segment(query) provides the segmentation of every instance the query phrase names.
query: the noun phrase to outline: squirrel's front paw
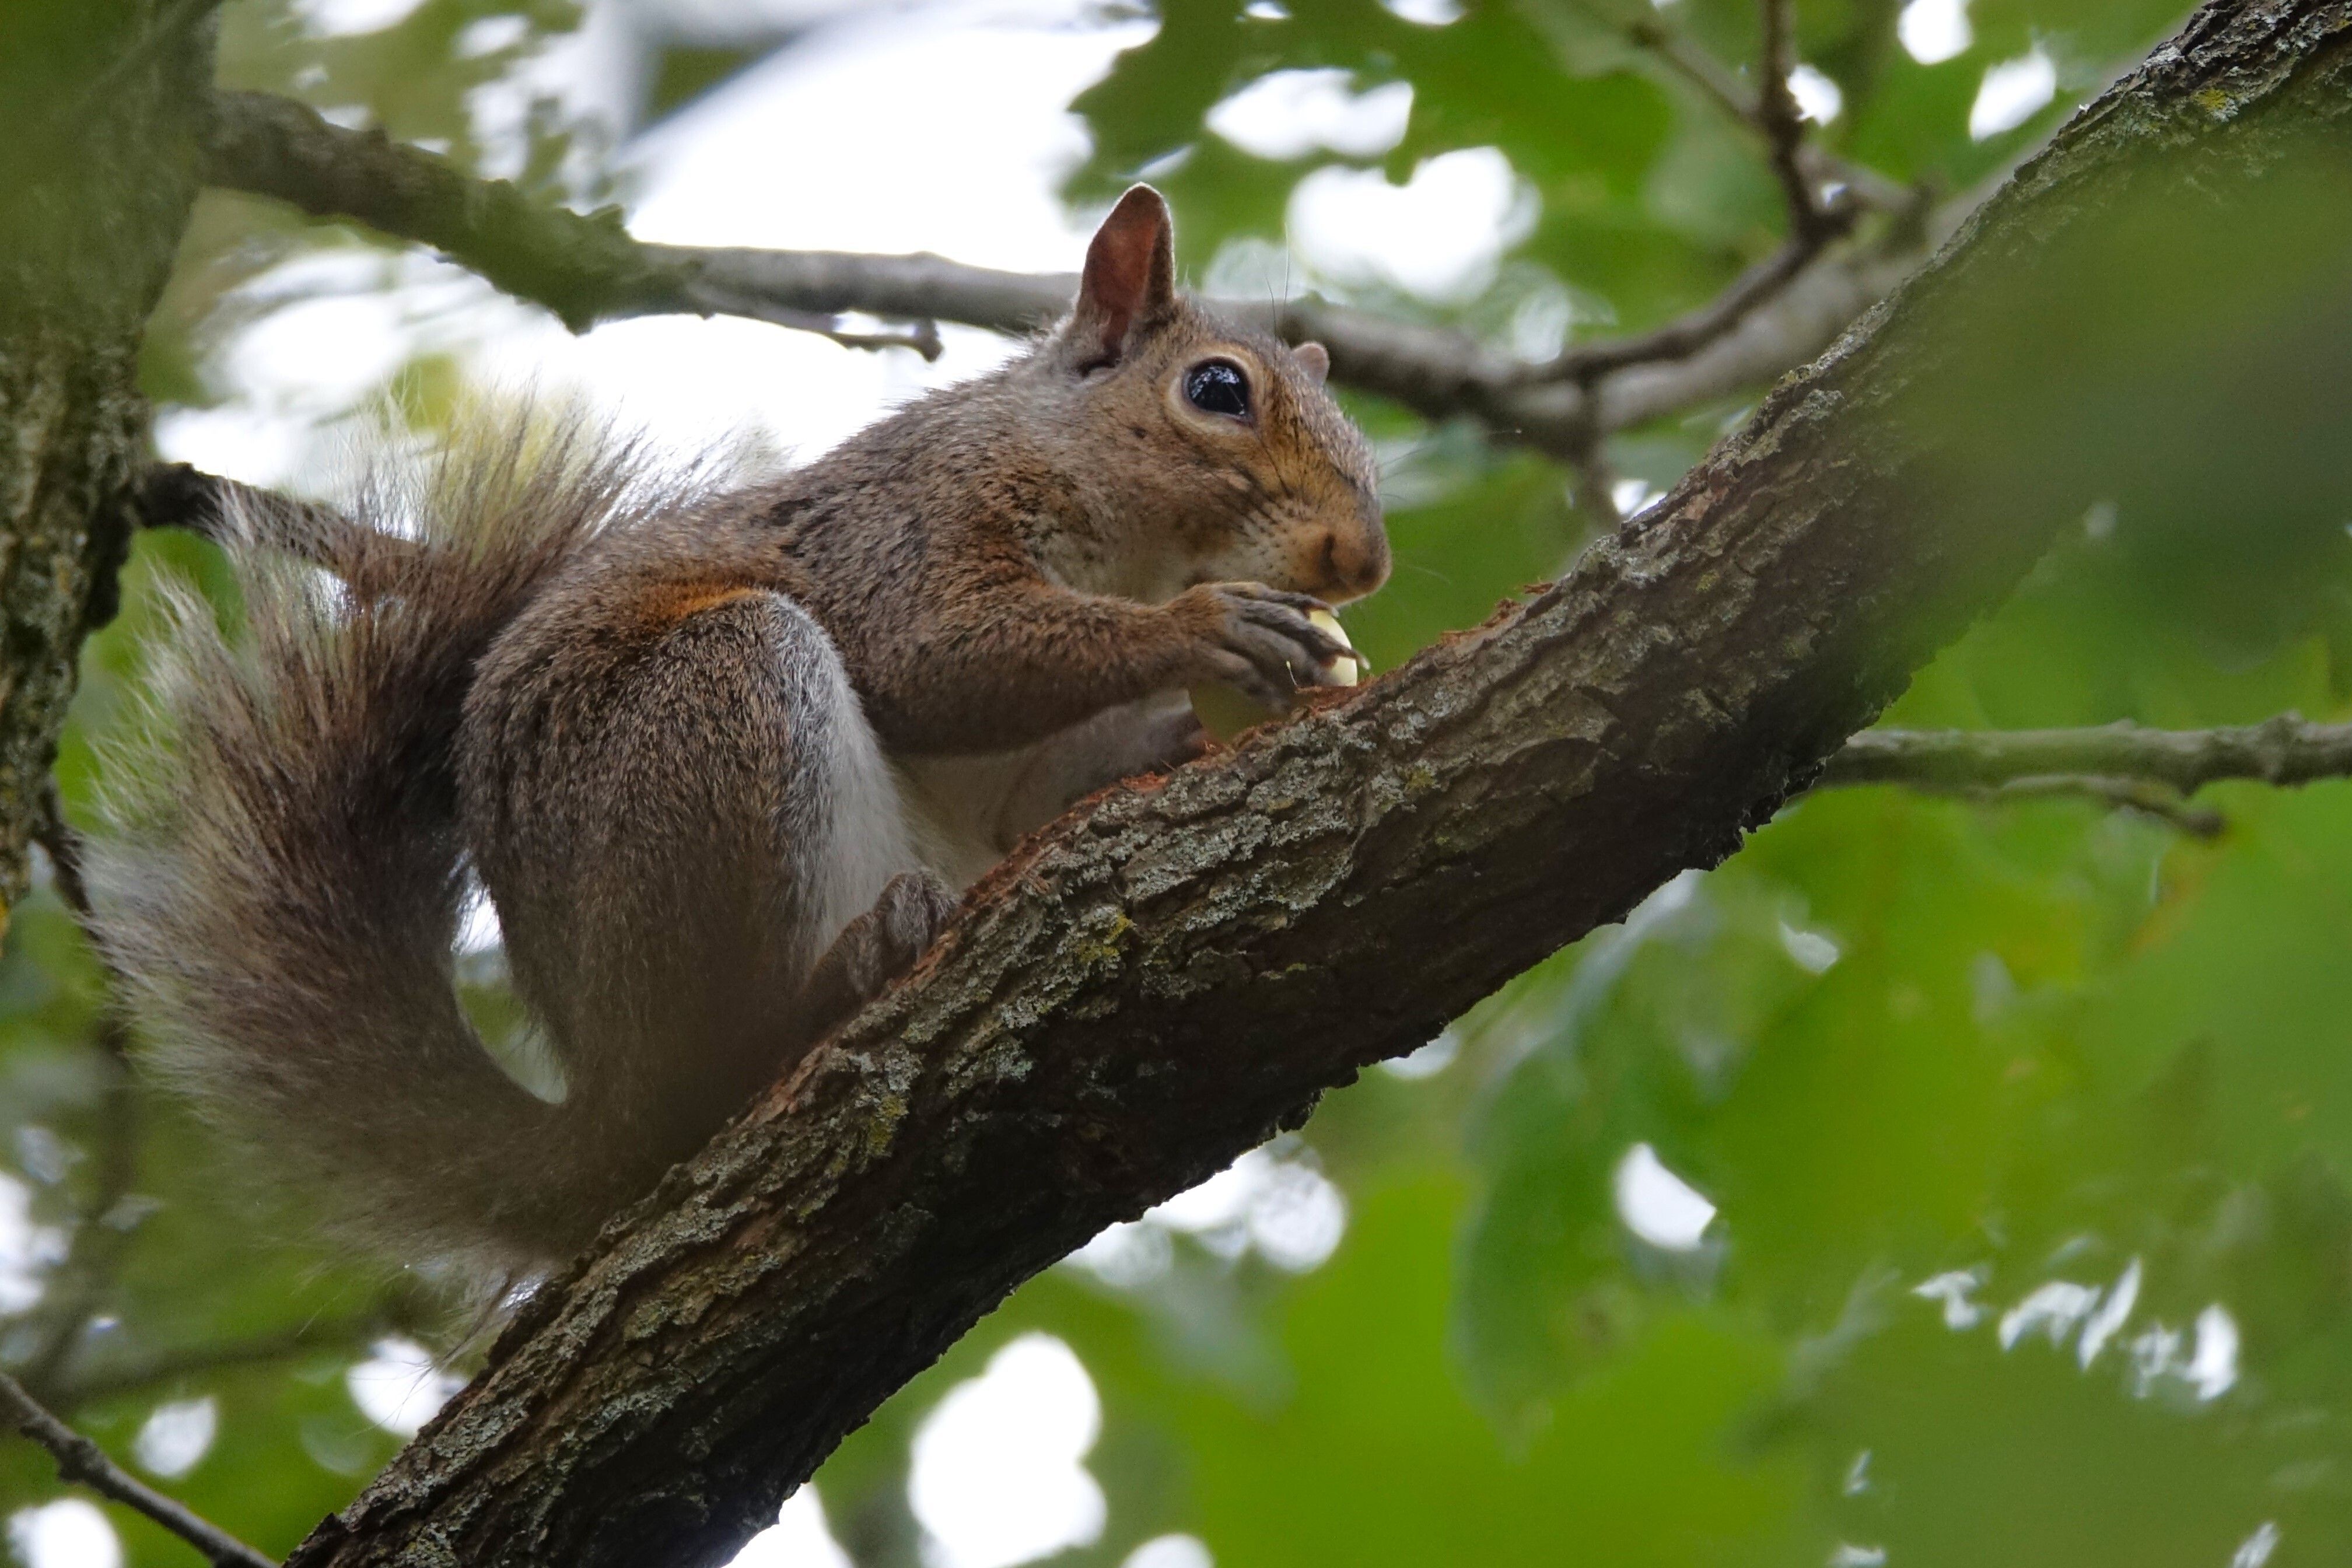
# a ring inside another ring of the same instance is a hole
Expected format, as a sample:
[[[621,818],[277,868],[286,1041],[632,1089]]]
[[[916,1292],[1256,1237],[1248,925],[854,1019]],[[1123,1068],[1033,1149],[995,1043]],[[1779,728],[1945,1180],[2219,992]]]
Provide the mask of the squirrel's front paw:
[[[1193,623],[1199,667],[1187,679],[1230,685],[1269,710],[1286,709],[1297,691],[1307,687],[1341,683],[1337,672],[1342,659],[1351,657],[1346,645],[1309,620],[1310,612],[1328,612],[1328,606],[1311,596],[1252,583],[1220,583],[1199,585],[1180,595],[1169,607]]]

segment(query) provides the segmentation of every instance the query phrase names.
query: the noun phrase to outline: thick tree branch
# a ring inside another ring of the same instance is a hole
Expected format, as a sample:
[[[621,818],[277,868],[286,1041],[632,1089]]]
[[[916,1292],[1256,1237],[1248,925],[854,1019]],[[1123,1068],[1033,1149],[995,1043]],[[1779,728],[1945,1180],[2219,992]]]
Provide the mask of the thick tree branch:
[[[853,1426],[1018,1284],[1101,1229],[1210,1174],[1372,1060],[1410,1050],[1507,976],[1631,906],[1674,872],[1721,860],[1903,686],[1908,672],[2009,589],[2074,510],[1948,478],[2004,471],[1945,416],[1952,376],[1973,374],[2004,283],[2053,287],[2077,240],[2126,192],[2198,234],[2231,234],[2229,205],[2320,134],[2340,148],[2352,115],[2352,0],[2238,0],[2216,5],[2071,125],[1931,264],[1808,372],[1791,379],[1663,502],[1593,549],[1562,584],[1228,755],[1104,795],[1032,839],[973,893],[962,920],[911,975],[665,1183],[517,1315],[482,1373],[355,1503],[305,1542],[294,1563],[697,1564],[722,1562]]]
[[[0,1418],[51,1452],[62,1479],[83,1485],[109,1500],[129,1506],[185,1541],[218,1568],[276,1568],[271,1560],[117,1467],[93,1441],[68,1426],[34,1400],[14,1379],[0,1373]]]
[[[835,335],[846,313],[922,322],[948,321],[1009,332],[1031,331],[1065,310],[1076,289],[1075,275],[1021,274],[969,267],[933,255],[889,256],[667,246],[636,241],[612,207],[586,216],[535,200],[508,182],[475,180],[441,157],[373,132],[342,130],[301,104],[263,93],[217,94],[204,173],[211,184],[277,198],[318,216],[347,218],[436,247],[509,293],[545,305],[577,331],[604,321],[656,313],[736,314]],[[1622,345],[1588,344],[1574,352],[1573,374],[1548,374],[1450,330],[1406,323],[1315,300],[1224,301],[1223,307],[1294,341],[1318,339],[1330,349],[1334,376],[1436,419],[1475,416],[1506,438],[1572,458],[1611,430],[1769,380],[1816,353],[1958,220],[1956,213],[1934,233],[1907,235],[1895,247],[1834,258],[1809,241],[1805,279],[1830,273],[1801,300],[1785,257],[1735,285],[1729,301]],[[1602,373],[1639,364],[1644,378],[1622,387]],[[1695,355],[1708,346],[1730,350],[1702,362]],[[1753,328],[1735,347],[1733,327]]]

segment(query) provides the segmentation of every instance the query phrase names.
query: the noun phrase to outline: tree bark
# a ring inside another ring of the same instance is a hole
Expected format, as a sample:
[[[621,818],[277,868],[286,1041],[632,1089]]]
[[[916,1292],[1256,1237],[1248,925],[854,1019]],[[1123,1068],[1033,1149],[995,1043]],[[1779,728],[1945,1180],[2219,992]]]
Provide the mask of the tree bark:
[[[29,836],[41,817],[49,767],[72,689],[83,631],[111,615],[112,574],[128,544],[131,488],[147,461],[149,410],[136,382],[142,328],[166,280],[196,187],[195,161],[213,54],[210,7],[178,0],[124,0],[95,5],[67,0],[13,0],[0,11],[0,923],[26,889]]]
[[[2240,0],[2214,5],[2064,130],[1927,268],[1767,403],[1657,507],[1588,553],[1568,579],[1356,693],[1167,779],[1116,788],[1032,839],[975,892],[963,920],[918,970],[638,1206],[518,1314],[482,1373],[349,1509],[316,1531],[294,1563],[695,1564],[721,1563],[856,1425],[1016,1286],[1101,1229],[1207,1176],[1377,1058],[1410,1050],[1504,979],[1631,906],[1678,869],[1720,861],[1901,688],[1909,671],[2006,591],[2080,503],[2003,477],[2000,421],[1951,422],[1946,394],[1982,378],[1986,311],[2021,281],[2045,287],[2076,238],[2135,199],[2196,232],[2230,234],[2231,202],[2316,144],[2341,152],[2352,122],[2352,0]]]

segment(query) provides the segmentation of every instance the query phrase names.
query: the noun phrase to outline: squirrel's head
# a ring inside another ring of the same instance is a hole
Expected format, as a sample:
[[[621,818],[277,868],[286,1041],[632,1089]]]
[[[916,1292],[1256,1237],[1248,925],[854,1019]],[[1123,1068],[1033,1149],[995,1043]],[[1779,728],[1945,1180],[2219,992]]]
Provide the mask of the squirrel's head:
[[[1039,356],[1038,368],[1061,382],[1069,438],[1088,449],[1069,465],[1107,552],[1120,559],[1093,563],[1121,581],[1091,584],[1149,598],[1164,598],[1195,583],[1252,580],[1341,603],[1370,593],[1386,579],[1390,562],[1370,446],[1324,389],[1329,356],[1318,343],[1288,346],[1272,335],[1222,319],[1175,290],[1170,209],[1157,191],[1139,184],[1128,191],[1092,238],[1075,309]]]

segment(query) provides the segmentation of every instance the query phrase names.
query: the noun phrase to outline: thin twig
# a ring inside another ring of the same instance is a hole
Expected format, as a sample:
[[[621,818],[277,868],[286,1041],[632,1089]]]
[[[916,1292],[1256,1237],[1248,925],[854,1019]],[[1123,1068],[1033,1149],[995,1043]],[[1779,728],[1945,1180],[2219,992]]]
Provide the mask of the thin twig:
[[[1726,334],[1761,304],[1777,295],[1821,252],[1821,242],[1793,235],[1770,257],[1748,269],[1709,303],[1649,331],[1568,348],[1541,367],[1536,377],[1588,383],[1607,373],[1635,364],[1684,359]]]
[[[224,1342],[204,1343],[154,1352],[141,1358],[84,1367],[53,1385],[23,1379],[36,1397],[57,1408],[73,1409],[93,1401],[156,1389],[196,1375],[331,1353],[348,1354],[390,1334],[431,1335],[425,1303],[391,1292],[366,1310],[341,1317],[309,1321],[290,1330]]]
[[[182,527],[224,545],[251,536],[301,559],[334,570],[352,591],[365,597],[377,594],[422,547],[416,542],[357,522],[331,507],[248,485],[181,463],[157,463],[143,472],[135,493],[134,515],[144,527]]]
[[[1757,121],[1766,139],[1772,167],[1782,186],[1794,237],[1824,240],[1823,226],[1828,216],[1801,156],[1805,143],[1804,120],[1789,79],[1794,70],[1791,0],[1759,0],[1762,42],[1757,100]]]
[[[844,328],[841,316],[782,306],[754,292],[729,287],[718,279],[699,275],[682,287],[682,297],[698,313],[734,315],[823,336],[847,349],[872,350],[898,347],[914,350],[927,362],[936,362],[944,349],[936,321],[923,317],[906,329],[860,332]]]
[[[1801,115],[1788,83],[1790,67],[1786,0],[1762,0],[1764,44],[1759,92],[1750,96],[1719,62],[1662,21],[1645,17],[1627,25],[1627,37],[1669,65],[1729,115],[1761,134],[1789,209],[1789,237],[1771,256],[1750,267],[1709,302],[1650,331],[1569,348],[1527,373],[1528,381],[1590,384],[1606,373],[1641,364],[1685,359],[1724,336],[1783,291],[1836,240],[1850,233],[1859,214],[1858,180],[1840,164],[1837,173],[1838,195],[1824,198],[1821,168],[1831,161],[1807,142]]]
[[[1737,76],[1707,50],[1697,46],[1656,14],[1638,16],[1624,25],[1627,38],[1667,66],[1735,120],[1752,127],[1758,124],[1755,102]]]
[[[1623,25],[1628,39],[1674,72],[1734,121],[1761,136],[1766,131],[1757,100],[1738,76],[1653,10]],[[1823,150],[1809,141],[1799,153],[1814,184],[1833,183],[1847,186],[1868,206],[1899,212],[1916,205],[1921,193],[1868,167]]]
[[[62,1479],[85,1486],[101,1496],[132,1509],[187,1542],[217,1568],[277,1568],[273,1561],[168,1497],[151,1489],[113,1463],[95,1442],[66,1425],[35,1400],[15,1379],[0,1373],[0,1416],[52,1454]]]
[[[152,1355],[142,1361],[76,1373],[59,1384],[47,1385],[26,1380],[54,1404],[69,1409],[93,1401],[151,1389],[197,1374],[271,1363],[332,1351],[347,1351],[373,1342],[389,1331],[383,1321],[365,1320],[343,1327],[349,1331],[322,1332],[314,1328]]]
[[[32,836],[49,859],[56,889],[76,920],[86,931],[91,908],[85,879],[80,841],[65,819],[61,798],[54,778],[47,782],[39,817]],[[184,465],[170,466],[191,475],[198,472]],[[235,481],[216,480],[223,485]]]

